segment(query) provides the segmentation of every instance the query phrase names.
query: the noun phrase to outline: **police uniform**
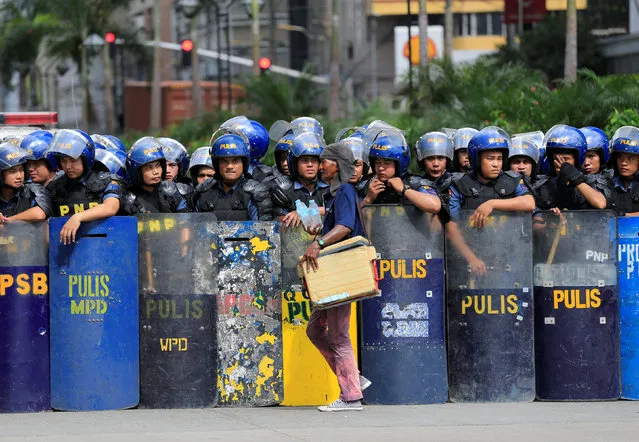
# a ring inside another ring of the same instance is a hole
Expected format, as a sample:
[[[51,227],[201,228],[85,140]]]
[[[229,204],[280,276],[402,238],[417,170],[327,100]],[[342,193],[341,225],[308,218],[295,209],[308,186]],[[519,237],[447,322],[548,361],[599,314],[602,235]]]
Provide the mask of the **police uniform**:
[[[312,192],[298,180],[294,180],[287,176],[282,176],[276,179],[272,191],[272,196],[274,208],[273,212],[275,217],[283,216],[292,211],[296,210],[295,203],[298,199],[308,206],[311,200],[314,200],[319,207],[324,207],[329,189],[327,184],[320,180],[316,180],[315,187]]]
[[[582,210],[593,209],[592,205],[588,202],[579,190],[571,184],[565,182],[564,178],[558,177],[553,177],[547,181],[536,190],[537,194],[536,202],[539,209],[544,210],[548,210],[554,207],[569,210]],[[586,183],[600,192],[609,200],[611,193],[610,187],[602,175],[597,174],[595,175],[585,175],[584,178]]]
[[[109,173],[105,172],[101,172],[89,171],[88,174],[80,178],[72,180],[68,178],[66,174],[60,175],[53,179],[47,186],[51,196],[53,211],[53,216],[63,216],[72,215],[89,209],[102,203],[108,198],[115,198],[120,200],[121,196],[123,183],[120,178]]]
[[[209,178],[196,187],[193,200],[196,212],[213,212],[219,221],[267,221],[272,220],[272,202],[267,188],[256,180],[243,177],[226,193],[222,184],[218,181],[219,175],[214,178]]]
[[[136,186],[128,190],[122,202],[121,209],[121,213],[128,215],[134,215],[140,213],[184,213],[190,211],[187,202],[179,190],[178,184],[170,181],[162,181],[149,192],[140,187]]]
[[[33,183],[27,183],[19,188],[9,200],[5,202],[0,196],[0,212],[6,217],[10,217],[21,213],[29,209],[37,206],[44,211],[48,218],[52,215],[52,207],[51,198],[47,190],[39,184]]]
[[[639,184],[636,178],[629,182],[628,187],[625,186],[620,177],[616,176],[612,181],[612,190],[608,201],[607,208],[615,211],[618,216],[624,216],[629,213],[639,212]]]

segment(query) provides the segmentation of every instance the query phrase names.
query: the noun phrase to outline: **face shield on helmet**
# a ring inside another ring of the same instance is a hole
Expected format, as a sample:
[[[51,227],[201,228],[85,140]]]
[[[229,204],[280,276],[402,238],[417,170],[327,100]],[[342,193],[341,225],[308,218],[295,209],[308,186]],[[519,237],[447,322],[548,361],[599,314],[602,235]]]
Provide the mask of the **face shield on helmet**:
[[[49,147],[54,136],[48,131],[42,131],[35,131],[25,136],[21,142],[20,146],[28,152],[27,160],[35,161],[44,160],[46,165],[52,172],[57,170],[58,168],[55,158],[49,151]]]
[[[354,158],[359,161],[363,161],[363,171],[362,176],[368,176],[370,169],[369,150],[367,145],[363,142],[362,138],[350,136],[339,141],[347,146],[353,153]]]
[[[94,168],[98,168],[98,165],[102,165],[103,169],[114,175],[117,175],[127,181],[128,177],[126,167],[126,154],[117,149],[96,149]]]
[[[191,156],[189,165],[188,170],[188,174],[194,186],[198,185],[197,184],[197,174],[202,166],[206,166],[212,168],[213,166],[211,155],[211,147],[207,146],[203,146],[195,150]]]
[[[510,162],[516,157],[528,157],[532,163],[532,167],[530,175],[531,179],[535,179],[537,175],[540,156],[539,148],[532,142],[526,139],[519,137],[512,137],[512,145],[509,152],[508,159],[508,163],[510,168]]]
[[[552,127],[546,134],[542,143],[546,149],[546,155],[550,164],[551,174],[555,174],[555,170],[552,166],[554,159],[553,154],[564,151],[573,153],[575,158],[575,167],[581,169],[584,161],[587,149],[587,144],[585,136],[581,131],[574,127],[561,124]]]
[[[501,128],[494,126],[489,126],[480,130],[472,137],[468,143],[468,155],[471,168],[481,174],[480,165],[480,153],[484,151],[501,151],[503,155],[502,158],[502,170],[506,170],[508,163],[508,157],[511,146],[511,140],[508,134]]]
[[[268,150],[270,140],[269,139],[269,133],[263,125],[256,121],[251,120],[244,116],[236,116],[224,122],[220,127],[220,130],[240,133],[245,136],[249,143],[250,147],[250,159],[256,161],[264,157]]]
[[[132,146],[127,155],[126,162],[126,168],[129,179],[133,185],[139,186],[143,185],[142,173],[141,169],[143,165],[148,164],[155,161],[159,161],[162,168],[162,181],[166,176],[166,160],[164,156],[162,144],[153,137],[147,136],[136,141]]]
[[[319,121],[311,117],[302,116],[291,121],[292,125],[303,132],[310,132],[315,134],[319,137],[323,139],[324,135],[324,131],[323,127]]]
[[[75,159],[81,158],[84,170],[82,176],[86,175],[92,167],[95,159],[95,147],[93,142],[89,136],[84,131],[76,130],[63,129],[56,132],[51,142],[49,149],[49,153],[55,157],[57,164],[60,164],[60,158],[65,156]]]
[[[590,126],[579,129],[586,139],[587,151],[595,151],[600,155],[601,168],[604,168],[608,163],[610,159],[610,144],[607,136],[600,128]]]
[[[188,152],[186,148],[178,141],[174,139],[166,137],[161,137],[156,139],[162,146],[164,155],[167,163],[174,163],[178,165],[178,172],[177,177],[182,178],[186,176],[189,163]]]
[[[447,158],[447,164],[452,165],[454,150],[452,141],[445,133],[435,131],[433,132],[429,132],[421,136],[417,142],[415,148],[418,164],[421,169],[424,169],[424,165],[423,160],[429,157],[438,156],[442,156]]]
[[[363,138],[364,142],[370,146],[369,153],[369,159],[372,170],[375,171],[375,161],[379,159],[386,159],[394,161],[396,166],[395,176],[401,177],[405,175],[408,171],[410,163],[410,149],[401,131],[395,128],[388,128],[384,129],[372,127],[369,127],[366,131]]]
[[[298,171],[298,160],[302,157],[314,157],[319,158],[324,148],[323,139],[313,132],[304,132],[294,137],[291,147],[288,152],[287,162],[289,170],[290,176],[295,179],[300,178]]]
[[[24,166],[27,160],[28,152],[11,142],[2,142],[0,145],[0,185],[4,186],[5,185],[3,172],[18,166]]]

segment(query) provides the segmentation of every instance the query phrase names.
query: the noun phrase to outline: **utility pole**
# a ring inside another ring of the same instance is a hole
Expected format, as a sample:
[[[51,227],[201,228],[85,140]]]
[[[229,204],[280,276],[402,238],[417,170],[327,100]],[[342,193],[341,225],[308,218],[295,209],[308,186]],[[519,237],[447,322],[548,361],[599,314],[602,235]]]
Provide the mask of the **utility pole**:
[[[160,25],[161,21],[160,14],[160,0],[154,0],[153,13],[154,52],[153,73],[151,92],[151,118],[150,123],[151,129],[157,130],[161,128],[162,101],[161,90],[161,50],[159,45],[160,39]]]
[[[275,7],[275,0],[269,0],[269,6],[270,24],[269,31],[270,53],[270,57],[273,63],[273,64],[277,64],[277,46],[276,35],[277,23]]]
[[[87,50],[84,44],[80,45],[81,61],[81,80],[83,92],[82,113],[82,121],[84,125],[84,130],[88,129],[89,121],[89,97],[88,74],[88,69],[87,62],[88,64]],[[85,18],[82,29],[82,41],[84,42],[88,36],[88,29],[86,23],[86,15]]]
[[[429,50],[428,27],[427,0],[419,0],[418,22],[419,30],[419,39],[420,69],[426,69],[428,65],[429,59]]]
[[[330,120],[336,120],[339,116],[339,42],[338,35],[339,17],[338,13],[339,4],[338,0],[332,0],[330,14],[332,18],[331,25],[331,41],[330,64],[330,94],[329,117]]]
[[[453,40],[453,28],[454,26],[452,0],[446,0],[445,7],[445,24],[444,47],[444,56],[446,60],[450,61],[452,60]]]
[[[113,100],[112,77],[111,68],[110,47],[108,43],[103,46],[104,74],[104,93],[105,115],[106,131],[109,135],[113,133],[113,127],[114,107]]]
[[[571,82],[576,79],[577,61],[577,15],[576,0],[567,0],[567,15],[566,38],[565,57],[564,76],[564,80]]]
[[[260,17],[259,19],[260,10],[258,0],[252,0],[251,10],[252,26],[253,48],[253,73],[255,76],[259,76],[261,72],[259,67],[260,49]]]
[[[202,113],[202,98],[200,76],[200,59],[197,50],[198,46],[197,23],[198,14],[197,13],[190,19],[191,23],[191,39],[193,43],[192,56],[192,84],[193,106],[193,114],[197,119]]]

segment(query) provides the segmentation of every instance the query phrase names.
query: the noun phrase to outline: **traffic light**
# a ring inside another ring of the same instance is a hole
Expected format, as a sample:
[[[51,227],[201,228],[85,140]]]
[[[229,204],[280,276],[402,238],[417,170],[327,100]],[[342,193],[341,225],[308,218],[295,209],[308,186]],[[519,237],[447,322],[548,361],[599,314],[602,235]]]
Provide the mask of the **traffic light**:
[[[110,57],[114,58],[115,56],[116,44],[116,37],[115,33],[111,32],[107,32],[105,35],[104,39],[107,44],[108,44],[109,48],[109,53]]]
[[[181,41],[182,57],[182,67],[190,67],[192,63],[192,51],[194,47],[193,41],[189,39]]]
[[[259,68],[261,69],[261,73],[263,74],[270,69],[272,63],[269,57],[263,57],[259,59],[258,64]]]

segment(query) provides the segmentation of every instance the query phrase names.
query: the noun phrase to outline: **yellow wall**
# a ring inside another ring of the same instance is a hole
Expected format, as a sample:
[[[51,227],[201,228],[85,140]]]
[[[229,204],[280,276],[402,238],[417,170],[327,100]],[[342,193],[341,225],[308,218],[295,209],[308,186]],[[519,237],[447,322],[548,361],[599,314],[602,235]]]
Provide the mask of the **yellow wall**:
[[[453,13],[460,13],[500,12],[504,10],[504,0],[465,0],[457,1],[453,0]],[[406,0],[372,0],[371,13],[375,15],[405,15],[407,12]],[[444,14],[445,1],[441,0],[431,0],[427,2],[427,9],[429,14]],[[548,10],[566,10],[567,0],[546,0],[546,5]],[[419,7],[417,0],[411,0],[411,14],[417,14]],[[585,9],[587,6],[587,0],[577,0],[577,9]]]
[[[506,44],[506,38],[502,36],[470,36],[466,37],[455,37],[453,40],[453,49],[458,50],[496,50],[498,46]]]

